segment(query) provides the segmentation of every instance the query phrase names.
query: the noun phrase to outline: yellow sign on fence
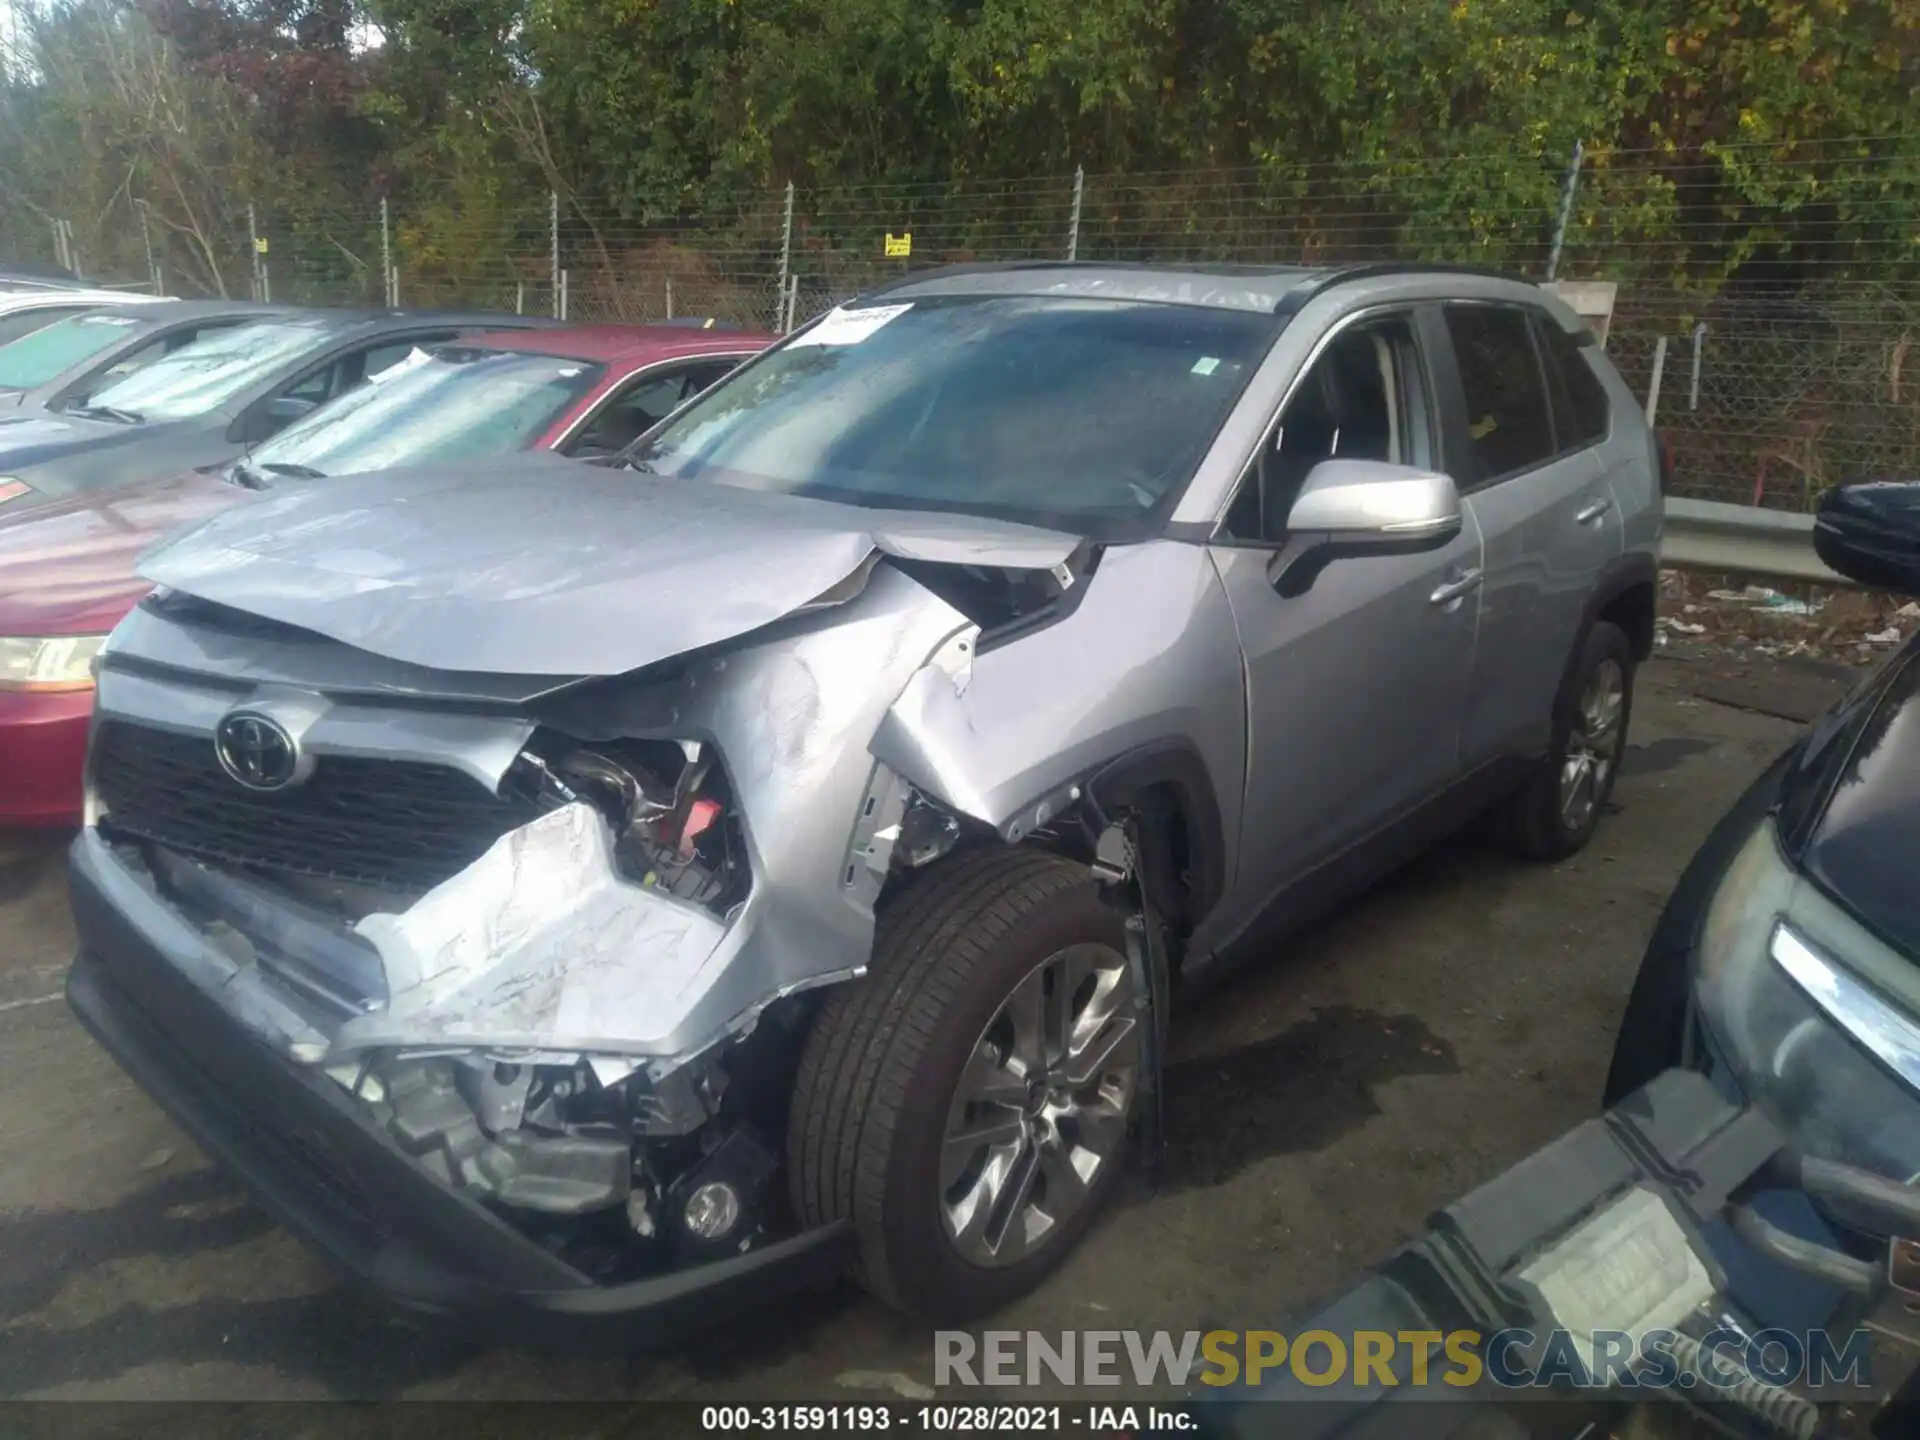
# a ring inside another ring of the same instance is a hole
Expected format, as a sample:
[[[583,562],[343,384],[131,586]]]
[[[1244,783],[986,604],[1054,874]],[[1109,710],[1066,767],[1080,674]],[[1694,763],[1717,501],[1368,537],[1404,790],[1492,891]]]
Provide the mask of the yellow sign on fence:
[[[884,253],[887,258],[905,258],[911,256],[912,244],[911,232],[896,236],[890,233],[885,235]]]

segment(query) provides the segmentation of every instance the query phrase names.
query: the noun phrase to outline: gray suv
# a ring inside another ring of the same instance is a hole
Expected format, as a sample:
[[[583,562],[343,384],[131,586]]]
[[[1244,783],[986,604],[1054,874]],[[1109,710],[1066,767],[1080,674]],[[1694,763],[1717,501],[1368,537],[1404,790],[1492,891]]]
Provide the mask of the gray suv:
[[[410,1305],[563,1332],[608,1322],[662,1332],[849,1269],[886,1301],[940,1319],[982,1312],[1031,1286],[1091,1223],[1131,1143],[1154,1146],[1169,996],[1206,981],[1483,810],[1530,856],[1565,857],[1591,836],[1621,758],[1636,666],[1652,644],[1662,479],[1655,443],[1619,375],[1560,301],[1514,279],[1421,267],[1225,270],[1039,264],[933,271],[834,310],[670,416],[606,467],[536,457],[341,478],[229,511],[145,559],[158,590],[116,630],[100,662],[87,826],[73,847],[74,1009],[124,1066],[289,1223],[345,1267]]]

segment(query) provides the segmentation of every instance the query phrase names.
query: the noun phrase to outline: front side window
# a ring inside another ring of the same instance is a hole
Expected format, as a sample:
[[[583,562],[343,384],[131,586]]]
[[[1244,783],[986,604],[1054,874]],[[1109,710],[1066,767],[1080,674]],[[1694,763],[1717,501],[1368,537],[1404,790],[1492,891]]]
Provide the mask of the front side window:
[[[0,347],[0,389],[21,391],[31,389],[51,380],[127,337],[141,323],[130,316],[102,315],[69,315]]]
[[[449,346],[433,352],[415,351],[410,358],[386,357],[390,363],[365,383],[296,423],[253,451],[246,464],[255,471],[307,476],[352,473],[396,466],[512,453],[534,446],[557,420],[597,384],[604,372],[600,365],[565,357]]]
[[[1283,322],[1269,314],[1188,305],[1063,297],[993,296],[926,298],[833,311],[813,328],[708,391],[627,457],[636,467],[682,479],[798,494],[866,506],[954,511],[1047,525],[1107,540],[1150,530],[1155,514],[1183,488]]]
[[[1556,450],[1548,397],[1525,310],[1493,305],[1448,305],[1445,312],[1465,399],[1467,427],[1481,482],[1497,480],[1551,458]]]
[[[728,358],[656,370],[638,378],[603,405],[583,431],[564,448],[568,454],[602,456],[617,453],[665,418],[680,405],[726,375],[738,361]]]
[[[1228,513],[1226,533],[1230,539],[1266,543],[1284,539],[1286,517],[1309,472],[1322,461],[1335,458],[1372,460],[1411,465],[1430,464],[1430,443],[1415,343],[1408,319],[1395,316],[1350,325],[1329,342],[1294,389],[1276,427],[1254,460]]]
[[[87,407],[129,418],[154,421],[190,418],[215,410],[252,384],[265,371],[276,369],[328,344],[337,328],[326,321],[277,320],[236,326],[209,334],[90,395]]]

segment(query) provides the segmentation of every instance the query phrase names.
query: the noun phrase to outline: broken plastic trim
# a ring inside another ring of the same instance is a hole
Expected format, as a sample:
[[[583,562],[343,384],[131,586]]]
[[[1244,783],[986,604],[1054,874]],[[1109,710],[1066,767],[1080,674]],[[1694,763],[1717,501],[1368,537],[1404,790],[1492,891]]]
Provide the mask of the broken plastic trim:
[[[616,1049],[605,1036],[653,1034],[650,1014],[670,1009],[717,949],[727,927],[704,909],[623,879],[615,865],[612,830],[598,810],[573,801],[501,837],[472,865],[430,890],[402,914],[369,914],[354,927],[381,955],[390,999],[384,1010],[346,1021],[334,1040],[334,1058],[364,1048],[461,1044],[493,1048],[583,1052]]]

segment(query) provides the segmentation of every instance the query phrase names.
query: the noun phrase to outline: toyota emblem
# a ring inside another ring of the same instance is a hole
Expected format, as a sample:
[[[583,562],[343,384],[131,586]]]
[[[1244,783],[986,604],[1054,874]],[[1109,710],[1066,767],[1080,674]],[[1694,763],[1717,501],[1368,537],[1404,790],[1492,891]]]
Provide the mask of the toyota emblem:
[[[215,749],[220,765],[233,780],[250,789],[268,791],[287,787],[301,777],[301,753],[296,741],[280,723],[255,711],[234,711],[221,718],[215,733]]]

